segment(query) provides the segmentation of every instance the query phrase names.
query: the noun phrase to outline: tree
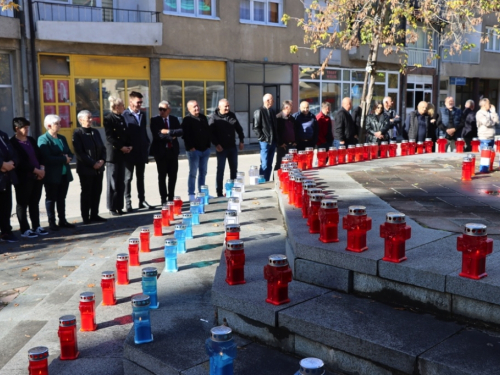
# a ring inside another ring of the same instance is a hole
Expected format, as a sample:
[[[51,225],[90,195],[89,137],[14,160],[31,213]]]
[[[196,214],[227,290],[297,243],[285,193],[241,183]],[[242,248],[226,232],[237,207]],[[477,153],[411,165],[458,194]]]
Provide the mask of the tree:
[[[4,11],[7,10],[14,9],[18,9],[19,6],[14,1],[10,0],[0,0],[0,9]]]
[[[415,43],[417,39],[417,26],[422,27],[429,37],[429,60],[440,58],[439,54],[433,53],[433,48],[436,44],[436,39],[439,46],[449,46],[444,53],[455,54],[476,46],[468,42],[467,35],[477,32],[476,27],[485,15],[493,15],[498,23],[500,19],[500,0],[312,0],[310,6],[305,8],[306,18],[294,18],[285,14],[282,20],[286,23],[292,20],[297,22],[297,26],[304,30],[304,47],[290,46],[291,53],[295,53],[301,48],[308,48],[316,52],[321,48],[342,48],[346,50],[364,45],[369,47],[364,84],[361,99],[362,116],[361,121],[360,139],[364,140],[364,125],[371,101],[377,72],[377,53],[381,47],[385,55],[394,54],[399,58],[400,70],[403,74],[407,72],[407,54],[404,47],[408,43]],[[320,68],[315,74],[322,74],[328,60],[327,58]],[[481,39],[482,44],[488,41],[488,35],[484,34]],[[500,35],[498,24],[493,29]]]

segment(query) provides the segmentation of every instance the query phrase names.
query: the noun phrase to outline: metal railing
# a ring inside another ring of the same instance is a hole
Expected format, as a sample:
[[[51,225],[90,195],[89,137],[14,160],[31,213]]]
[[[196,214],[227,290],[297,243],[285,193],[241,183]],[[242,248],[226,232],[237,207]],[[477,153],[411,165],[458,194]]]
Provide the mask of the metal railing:
[[[120,22],[143,23],[154,23],[159,22],[159,12],[128,9],[122,9],[103,7],[96,7],[65,4],[60,4],[41,2],[33,2],[35,19],[39,21],[56,21],[79,22]]]
[[[13,18],[14,16],[14,11],[11,9],[6,10],[2,10],[2,7],[0,7],[0,16],[9,17]]]
[[[406,51],[408,54],[408,59],[407,66],[417,66],[433,68],[437,68],[437,60],[431,56],[437,52],[433,50],[414,48],[408,48],[407,46]]]
[[[473,64],[480,64],[480,48],[479,46],[469,51],[461,51],[461,53],[455,53],[452,55],[449,54],[450,46],[443,46],[442,61],[445,63]]]

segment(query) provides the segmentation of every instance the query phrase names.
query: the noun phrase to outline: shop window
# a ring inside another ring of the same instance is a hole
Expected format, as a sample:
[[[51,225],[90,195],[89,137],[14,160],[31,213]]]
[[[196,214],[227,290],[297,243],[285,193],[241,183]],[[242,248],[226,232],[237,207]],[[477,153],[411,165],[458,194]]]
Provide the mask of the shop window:
[[[314,109],[315,114],[320,106],[320,86],[319,82],[299,82],[300,92],[300,102],[307,101],[309,104],[311,111]]]
[[[225,82],[210,82],[206,81],[206,95],[207,107],[206,116],[210,115],[217,109],[219,100],[224,99],[225,87]],[[234,103],[230,103],[231,106]]]
[[[216,9],[216,0],[164,0],[164,13],[169,14],[175,14],[183,16],[194,16],[212,18],[217,18]]]
[[[237,112],[245,111],[249,111],[248,100],[248,85],[246,84],[235,84],[235,99],[236,101],[234,105],[234,110]]]
[[[180,118],[184,117],[183,116],[182,88],[182,81],[161,81],[161,96],[162,100],[166,100],[170,103],[171,111],[170,115]]]
[[[69,56],[60,56],[44,55],[40,55],[40,71],[41,75],[70,75]]]
[[[323,83],[322,88],[322,102],[327,102],[331,104],[332,112],[332,117],[337,110],[341,105],[342,94],[341,89],[341,83]],[[320,108],[314,113],[318,115]]]
[[[250,116],[253,122],[253,113],[255,110],[263,105],[264,87],[261,85],[251,85],[250,88]]]
[[[240,21],[244,22],[271,25],[283,25],[281,21],[283,10],[283,0],[240,0]]]
[[[264,64],[255,64],[239,63],[235,63],[235,82],[240,83],[264,83]]]
[[[265,83],[271,83],[292,84],[292,70],[291,65],[279,65],[265,64]]]
[[[398,88],[399,80],[399,76],[396,74],[388,74],[388,79],[389,77],[388,84],[388,88],[395,89],[393,88]]]
[[[292,100],[292,86],[290,85],[281,85],[280,88],[280,92],[281,102],[283,102],[285,100]],[[283,103],[279,103],[279,108],[281,108],[281,104]]]
[[[128,97],[131,92],[134,91],[141,93],[143,95],[141,111],[146,117],[146,122],[149,122],[150,118],[150,112],[149,107],[150,109],[149,96],[149,80],[127,80],[127,96],[124,101],[126,109],[128,106]]]
[[[107,115],[110,111],[110,104],[108,99],[111,95],[116,98],[121,98],[126,106],[128,102],[125,97],[125,80],[115,79],[102,79],[101,82],[102,99],[103,117]]]
[[[76,110],[76,114],[83,110],[87,110],[91,112],[92,116],[92,126],[101,126],[101,107],[99,91],[99,79],[75,79]],[[78,128],[80,125],[78,122],[77,124]]]

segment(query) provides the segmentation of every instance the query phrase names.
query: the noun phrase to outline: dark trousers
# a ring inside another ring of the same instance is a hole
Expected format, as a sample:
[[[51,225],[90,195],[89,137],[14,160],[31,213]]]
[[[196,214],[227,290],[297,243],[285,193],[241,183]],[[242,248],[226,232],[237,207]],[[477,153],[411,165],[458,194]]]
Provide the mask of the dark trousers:
[[[288,153],[290,149],[296,147],[291,143],[287,144],[283,148],[282,145],[277,145],[276,152],[276,163],[274,169],[276,172],[281,166],[281,162],[284,156]]]
[[[14,186],[16,194],[16,212],[20,227],[21,234],[30,229],[27,217],[27,211],[29,208],[29,215],[32,225],[32,229],[35,230],[40,226],[39,204],[42,192],[43,182],[35,179],[30,179]]]
[[[107,185],[107,209],[113,211],[118,210],[122,210],[124,206],[125,177],[125,166],[124,162],[114,163],[108,162],[106,163]]]
[[[0,230],[2,235],[10,234],[12,232],[12,228],[10,224],[10,220],[12,208],[12,194],[11,183],[7,181],[6,185],[6,189],[0,192]]]
[[[66,221],[65,208],[65,201],[67,194],[69,186],[69,182],[66,175],[63,175],[59,184],[45,183],[45,187],[46,197],[45,204],[49,222],[55,223],[55,210],[57,206],[58,217],[60,222]]]
[[[472,138],[464,138],[465,143],[464,152],[470,152],[472,151],[472,147],[471,144]]]
[[[140,203],[145,201],[145,188],[144,183],[145,163],[141,163],[125,162],[125,199],[127,207],[131,206],[131,183],[133,179],[134,169],[136,170],[136,185],[138,193],[138,198]]]
[[[217,195],[221,196],[223,194],[223,190],[224,184],[223,179],[226,161],[227,160],[229,165],[230,171],[230,179],[236,179],[236,177],[238,166],[238,150],[234,144],[231,148],[224,149],[220,152],[216,151],[217,161],[216,188]]]
[[[94,218],[98,216],[99,210],[100,199],[102,191],[103,172],[101,172],[94,175],[80,175],[81,193],[80,199],[81,213],[82,219],[86,220],[90,218]]]
[[[178,157],[173,150],[167,150],[163,156],[159,157],[155,157],[158,175],[158,181],[159,191],[161,199],[162,205],[168,201],[173,201],[175,193],[175,188],[177,179],[178,167]],[[167,185],[166,181],[168,175],[168,191],[167,189]]]

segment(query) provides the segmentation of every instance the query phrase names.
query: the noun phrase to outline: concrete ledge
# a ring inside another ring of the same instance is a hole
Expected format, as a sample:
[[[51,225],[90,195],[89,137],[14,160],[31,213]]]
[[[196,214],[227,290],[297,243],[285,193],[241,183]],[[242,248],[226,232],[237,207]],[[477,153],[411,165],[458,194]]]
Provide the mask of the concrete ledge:
[[[300,281],[318,286],[340,291],[347,293],[351,292],[352,288],[352,276],[353,272],[348,270],[306,260],[302,259],[295,259],[295,270],[294,279]]]

